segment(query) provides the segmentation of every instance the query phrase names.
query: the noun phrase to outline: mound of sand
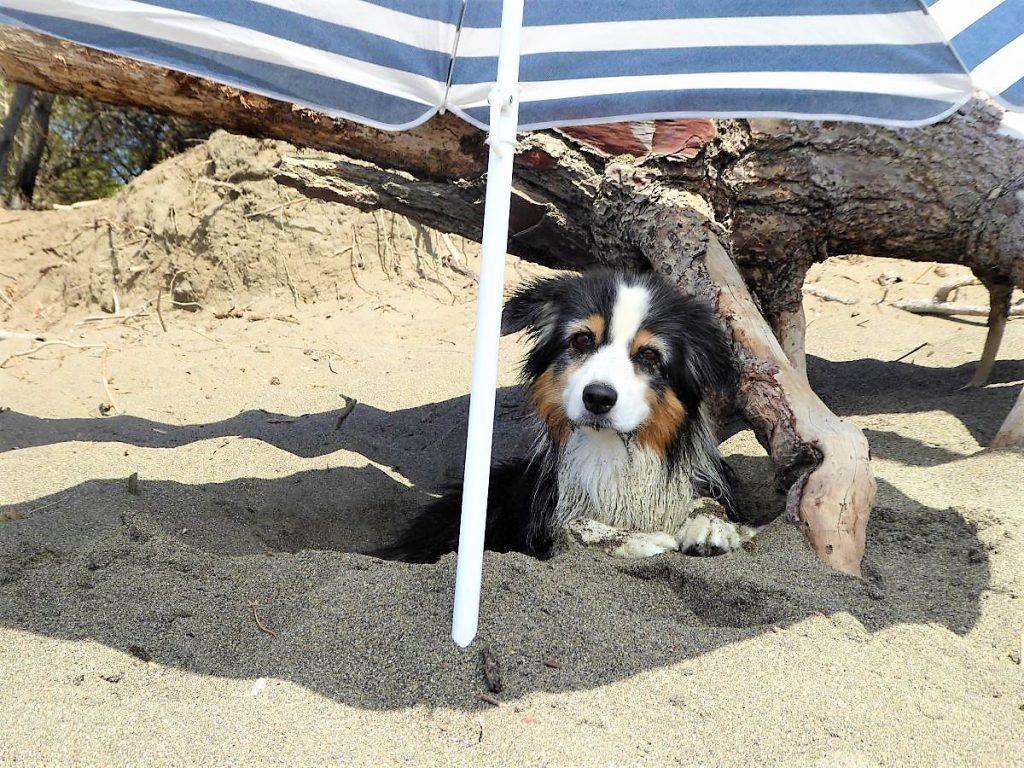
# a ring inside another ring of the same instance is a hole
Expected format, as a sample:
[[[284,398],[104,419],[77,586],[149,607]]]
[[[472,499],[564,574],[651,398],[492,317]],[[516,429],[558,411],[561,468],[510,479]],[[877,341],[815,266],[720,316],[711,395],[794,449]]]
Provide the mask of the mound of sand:
[[[830,406],[869,434],[880,488],[862,580],[831,573],[813,557],[797,531],[780,519],[765,530],[752,550],[707,560],[671,555],[631,563],[576,549],[543,563],[518,555],[487,555],[480,638],[468,651],[448,640],[454,558],[427,567],[384,562],[353,553],[388,540],[422,500],[460,469],[469,377],[476,257],[459,243],[468,277],[436,234],[411,235],[402,220],[301,201],[274,185],[269,170],[286,146],[221,136],[147,174],[115,199],[74,211],[0,213],[6,327],[51,331],[86,348],[52,347],[10,359],[31,342],[0,341],[0,666],[0,763],[80,764],[825,765],[1023,765],[1024,676],[1018,655],[1024,623],[1024,456],[984,450],[1024,380],[1024,323],[1010,321],[992,387],[963,392],[984,338],[982,323],[913,316],[874,302],[884,294],[925,299],[946,276],[919,264],[843,258],[816,267],[811,284],[858,299],[854,306],[808,297],[810,381]],[[751,503],[777,506],[769,460],[746,430],[724,443]],[[498,453],[517,451],[523,407],[513,382],[523,340],[505,339],[499,397]],[[154,301],[176,275],[187,282],[198,311],[163,309],[164,331]],[[480,649],[487,644],[502,666],[501,706],[484,702]],[[112,296],[116,285],[123,316],[81,322]],[[511,259],[510,283],[540,271]],[[363,265],[347,250],[355,224]]]
[[[66,309],[93,305],[110,314],[116,303],[126,311],[144,300],[154,305],[161,290],[167,303],[174,299],[184,308],[204,307],[207,303],[241,307],[258,297],[289,296],[294,304],[347,297],[359,289],[359,278],[365,271],[383,273],[392,280],[409,283],[448,301],[455,299],[446,278],[468,278],[465,259],[478,253],[478,246],[459,237],[448,238],[403,217],[382,211],[368,212],[308,199],[274,182],[274,168],[283,154],[296,153],[295,147],[283,142],[254,140],[217,131],[211,139],[143,174],[115,197],[71,209],[4,216],[1,234],[5,248],[0,288],[23,309],[30,307],[43,323],[61,319]]]

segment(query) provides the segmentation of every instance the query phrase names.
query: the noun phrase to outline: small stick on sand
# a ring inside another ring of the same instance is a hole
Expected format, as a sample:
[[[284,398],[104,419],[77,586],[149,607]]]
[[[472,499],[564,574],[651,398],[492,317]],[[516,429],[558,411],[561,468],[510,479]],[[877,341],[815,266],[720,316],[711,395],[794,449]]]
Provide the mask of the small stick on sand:
[[[938,263],[934,263],[929,266],[919,275],[911,282],[916,284],[936,267]]]
[[[250,219],[270,213],[274,212],[294,204],[301,202],[307,202],[311,199],[305,196],[301,196],[294,199],[289,200],[279,204],[263,209],[246,214],[245,218]]]
[[[272,636],[276,640],[278,636],[275,631],[270,628],[263,623],[257,609],[257,604],[254,602],[250,602],[250,606],[254,620],[259,629]]]
[[[929,300],[901,300],[891,303],[893,307],[916,314],[927,314],[943,316],[988,316],[990,312],[989,308],[978,305],[965,305],[949,303],[939,303]],[[1008,316],[1024,316],[1024,306],[1011,306]]]
[[[859,299],[845,296],[811,285],[806,285],[802,289],[806,292],[823,300],[828,301],[837,302],[846,305],[853,305],[859,303]]]
[[[341,411],[336,422],[335,430],[339,430],[344,422],[353,411],[358,402],[355,398],[351,398],[345,395],[341,395],[345,401],[345,405]]]
[[[951,294],[954,294],[959,288],[971,285],[976,285],[981,284],[979,280],[971,275],[967,277],[962,277],[940,284],[936,289],[933,296],[934,303],[946,303],[950,298]]]
[[[930,344],[929,342],[925,342],[917,346],[893,361],[894,362],[899,362],[905,359],[916,352],[922,349]]]
[[[354,260],[357,253],[360,257],[361,268],[362,266],[362,259],[358,247],[358,242],[356,228],[355,224],[353,222],[351,231],[352,237],[352,244],[350,254],[350,272],[356,286],[358,287],[366,293],[372,295],[371,293],[360,284],[356,275],[354,264]]]
[[[167,331],[167,327],[163,318],[161,310],[162,288],[158,290],[158,294],[155,307],[159,322],[164,333],[168,332]]]
[[[101,359],[101,371],[102,383],[110,404],[117,415],[124,413],[118,404],[109,386],[109,379],[107,374],[106,365],[107,357],[109,349],[108,345],[103,345],[103,351]]]
[[[48,346],[56,345],[69,347],[77,349],[97,348],[107,346],[102,344],[77,344],[61,340],[49,340],[41,343],[29,350],[11,354],[0,363],[0,368],[4,368],[9,361],[17,357],[21,357],[30,355]]]
[[[502,703],[500,699],[492,694],[487,692],[481,692],[478,697],[483,701],[487,703],[497,707],[501,705]]]

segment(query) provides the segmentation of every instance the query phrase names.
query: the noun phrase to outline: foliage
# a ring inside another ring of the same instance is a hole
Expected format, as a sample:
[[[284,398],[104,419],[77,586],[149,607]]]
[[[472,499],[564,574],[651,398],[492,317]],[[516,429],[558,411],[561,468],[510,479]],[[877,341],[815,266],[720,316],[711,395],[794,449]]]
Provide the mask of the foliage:
[[[169,118],[137,110],[109,107],[86,99],[58,97],[54,104],[45,152],[39,173],[33,204],[38,207],[108,196],[146,170],[165,159],[208,137],[212,129],[200,124],[178,118]],[[0,87],[0,99],[5,105],[13,88]],[[14,152],[16,157],[22,143],[16,139]],[[0,181],[4,188],[12,182],[9,178]],[[25,128],[23,123],[19,139]]]

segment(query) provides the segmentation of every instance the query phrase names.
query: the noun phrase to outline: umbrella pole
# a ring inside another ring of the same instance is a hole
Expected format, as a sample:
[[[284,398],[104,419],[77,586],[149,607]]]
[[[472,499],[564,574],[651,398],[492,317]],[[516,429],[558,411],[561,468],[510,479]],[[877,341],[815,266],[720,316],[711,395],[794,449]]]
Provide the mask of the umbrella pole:
[[[518,111],[518,84],[520,41],[524,0],[504,0],[495,87],[490,93],[489,152],[470,404],[452,627],[452,638],[461,648],[469,645],[477,634],[493,429],[505,263]]]

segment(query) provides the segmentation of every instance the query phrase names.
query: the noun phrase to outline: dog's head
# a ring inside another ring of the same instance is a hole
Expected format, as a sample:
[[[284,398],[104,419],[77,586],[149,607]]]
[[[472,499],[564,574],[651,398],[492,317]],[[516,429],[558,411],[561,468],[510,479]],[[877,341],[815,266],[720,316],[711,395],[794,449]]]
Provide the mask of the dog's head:
[[[710,391],[725,391],[734,378],[731,354],[723,332],[707,303],[682,295],[656,275],[597,270],[580,275],[542,279],[520,288],[504,306],[502,333],[527,330],[533,344],[523,364],[523,376],[532,389],[533,405],[555,441],[564,442],[575,429],[614,430],[665,456],[677,446],[689,420],[699,418],[700,404]]]

